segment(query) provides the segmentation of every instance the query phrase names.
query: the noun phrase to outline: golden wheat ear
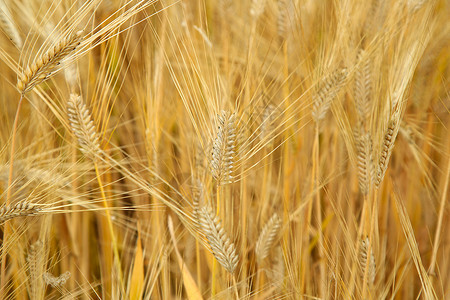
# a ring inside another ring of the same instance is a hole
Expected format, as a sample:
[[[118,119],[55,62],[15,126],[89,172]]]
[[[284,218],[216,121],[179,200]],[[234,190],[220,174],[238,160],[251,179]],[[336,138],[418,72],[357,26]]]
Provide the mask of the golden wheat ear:
[[[312,116],[316,123],[323,119],[330,107],[331,103],[335,98],[338,94],[343,86],[348,75],[347,69],[345,68],[335,70],[332,74],[325,78],[319,83],[317,91],[313,98],[313,107]]]
[[[0,208],[0,224],[6,221],[17,217],[28,216],[33,216],[38,214],[41,212],[41,208],[34,204],[26,201],[14,204],[6,205]]]
[[[368,271],[368,280],[369,284],[373,284],[375,280],[376,270],[375,257],[373,252],[373,248],[370,249],[370,254],[368,250],[369,248],[369,240],[367,236],[366,238],[361,241],[361,244],[359,252],[359,260],[363,278],[365,273],[367,268],[368,268],[367,273]],[[368,258],[369,256],[369,260],[368,262]]]
[[[357,115],[361,126],[364,130],[368,130],[367,126],[370,119],[371,111],[371,99],[373,82],[372,81],[372,69],[371,60],[366,57],[366,51],[360,49],[357,60],[361,64],[356,70],[354,96],[355,104],[357,111]]]
[[[200,224],[203,233],[206,237],[210,246],[214,256],[221,265],[231,274],[233,274],[237,265],[239,258],[236,252],[235,245],[231,242],[222,226],[221,222],[218,217],[214,215],[213,211],[208,207],[203,207],[198,210],[199,225]]]
[[[277,214],[275,213],[264,226],[258,238],[255,248],[255,254],[258,262],[262,262],[263,259],[267,257],[277,235],[281,225],[281,220]]]
[[[100,149],[99,137],[97,133],[90,113],[86,106],[83,102],[81,96],[75,94],[71,94],[68,103],[68,115],[71,127],[73,132],[78,139],[80,149],[85,155],[92,156],[99,153]]]
[[[373,157],[372,138],[370,132],[365,132],[367,133],[360,134],[357,139],[357,156],[358,178],[359,186],[362,193],[365,195],[369,192],[371,186],[374,181],[375,174],[374,169],[373,161]]]
[[[72,35],[64,38],[63,38],[45,53],[28,66],[18,80],[17,87],[22,94],[24,94],[29,91],[35,86],[46,80],[56,72],[62,60],[72,53],[80,43],[82,39],[82,30]]]
[[[42,241],[39,240],[30,246],[28,253],[27,260],[29,268],[29,287],[30,299],[44,299],[44,287],[42,275],[45,268],[45,252],[44,245]]]
[[[398,131],[398,118],[394,117],[389,123],[388,127],[385,132],[382,144],[381,152],[378,160],[377,171],[375,181],[375,186],[378,188],[381,184],[385,175],[394,146],[395,141]]]
[[[5,5],[4,1],[0,1],[0,26],[8,37],[18,48],[22,48],[23,42],[18,30],[12,20],[14,20],[10,13],[9,9]]]
[[[217,180],[218,184],[223,184],[230,183],[233,178],[232,174],[234,162],[237,132],[236,134],[235,114],[231,114],[223,110],[218,117],[219,124],[217,134],[213,144],[212,154],[210,163],[211,165],[211,170],[213,177]]]

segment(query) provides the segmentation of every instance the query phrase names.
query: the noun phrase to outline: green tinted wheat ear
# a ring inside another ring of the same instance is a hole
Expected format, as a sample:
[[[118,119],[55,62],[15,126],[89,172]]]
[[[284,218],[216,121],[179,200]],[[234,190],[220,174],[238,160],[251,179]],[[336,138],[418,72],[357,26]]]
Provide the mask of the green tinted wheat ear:
[[[95,129],[95,127],[89,111],[79,95],[71,94],[68,103],[68,115],[71,127],[73,132],[78,139],[80,149],[84,154],[91,155],[99,152],[100,150],[99,137]]]
[[[44,54],[38,58],[26,68],[18,80],[17,86],[20,92],[24,94],[29,91],[35,86],[46,80],[57,70],[62,60],[72,53],[80,43],[82,38],[82,30],[72,35],[64,38],[60,40]]]
[[[339,92],[343,86],[348,74],[346,68],[342,68],[335,71],[329,76],[324,79],[319,83],[317,91],[313,98],[313,107],[312,116],[315,121],[318,122],[324,118],[332,102]]]
[[[201,207],[198,212],[199,223],[201,227],[203,233],[207,239],[212,251],[214,256],[221,265],[230,273],[234,273],[236,267],[239,259],[236,253],[235,245],[231,242],[222,226],[221,222],[218,217],[214,215],[213,211],[208,207]]]
[[[262,230],[257,241],[255,248],[256,259],[260,262],[267,257],[280,228],[281,224],[281,220],[276,213],[275,213],[265,225]]]
[[[26,201],[14,204],[6,205],[0,208],[0,224],[6,221],[17,217],[28,216],[33,216],[38,214],[41,212],[41,208],[40,208],[36,205]]]
[[[363,277],[365,273],[367,268],[368,268],[367,272],[368,276],[367,279],[369,284],[373,284],[375,280],[376,270],[375,258],[373,252],[373,248],[370,249],[370,254],[368,253],[369,245],[369,240],[367,237],[361,241],[361,244],[359,252],[359,260]],[[368,265],[367,266],[368,256],[370,256]]]
[[[218,184],[230,183],[233,177],[232,174],[234,162],[236,142],[237,133],[236,135],[235,115],[224,111],[221,114],[218,118],[219,125],[216,137],[213,143],[213,146],[210,164],[213,177],[217,180]]]

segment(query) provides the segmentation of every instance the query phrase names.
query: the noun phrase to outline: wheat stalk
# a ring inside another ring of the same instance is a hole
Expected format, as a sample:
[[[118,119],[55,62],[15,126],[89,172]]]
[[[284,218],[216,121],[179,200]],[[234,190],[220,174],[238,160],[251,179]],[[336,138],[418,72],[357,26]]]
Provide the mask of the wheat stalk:
[[[275,213],[264,226],[258,238],[255,248],[256,259],[260,262],[265,258],[266,258],[269,253],[269,251],[272,246],[281,225],[281,220],[277,214]]]
[[[373,252],[373,248],[370,249],[370,254],[368,253],[369,245],[369,240],[367,236],[366,238],[361,241],[361,244],[359,254],[359,260],[363,277],[366,271],[366,268],[368,268],[368,280],[369,284],[373,284],[375,280],[376,270],[375,258]],[[369,256],[369,264],[367,267],[368,257]]]
[[[24,94],[29,91],[35,86],[48,79],[56,71],[63,59],[73,52],[80,43],[82,36],[82,30],[72,35],[63,38],[45,53],[28,66],[18,80],[17,86],[20,92]]]
[[[80,149],[84,154],[91,155],[99,152],[100,149],[99,138],[89,111],[79,95],[71,94],[68,103],[68,115],[71,127],[73,132],[78,139]]]
[[[26,201],[18,203],[15,204],[5,205],[0,209],[0,223],[2,223],[6,221],[17,217],[26,216],[32,216],[37,215],[40,211],[41,213],[41,208],[40,208],[34,204]]]
[[[236,138],[235,114],[229,114],[228,112],[222,111],[218,118],[219,123],[217,135],[213,143],[212,155],[210,164],[213,177],[217,180],[218,184],[230,183],[233,177],[232,174],[235,154]]]
[[[52,287],[57,288],[63,286],[67,281],[70,277],[71,275],[72,274],[68,271],[58,276],[57,277],[52,274],[48,272],[46,272],[43,274],[43,278],[45,282],[47,285],[51,285]]]
[[[206,237],[210,246],[214,256],[221,265],[230,273],[234,273],[236,267],[239,259],[238,255],[236,253],[235,245],[231,242],[222,226],[221,222],[217,216],[216,217],[210,207],[201,207],[198,212],[198,220],[201,227],[203,233]]]
[[[312,116],[316,123],[323,119],[331,104],[331,103],[337,95],[343,86],[344,82],[347,77],[348,73],[346,68],[342,68],[335,71],[329,76],[325,78],[319,83],[317,91],[313,98],[314,105],[313,107]]]

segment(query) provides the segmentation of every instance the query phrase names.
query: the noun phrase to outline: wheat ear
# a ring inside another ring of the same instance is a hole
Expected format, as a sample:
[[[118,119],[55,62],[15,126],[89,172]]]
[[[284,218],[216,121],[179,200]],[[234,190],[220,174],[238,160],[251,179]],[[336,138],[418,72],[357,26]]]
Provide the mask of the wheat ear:
[[[260,131],[260,136],[261,142],[262,140],[265,146],[266,147],[270,147],[274,144],[273,143],[275,128],[275,121],[277,118],[276,111],[276,107],[272,104],[268,104],[264,109],[261,120]],[[268,142],[264,143],[266,141]]]
[[[63,38],[45,53],[28,66],[18,80],[17,86],[20,92],[24,94],[32,89],[33,87],[49,78],[57,69],[63,59],[73,52],[80,43],[82,38],[82,30],[72,35],[64,38]]]
[[[83,153],[88,155],[92,155],[100,151],[99,137],[95,129],[95,127],[89,111],[79,95],[71,94],[68,103],[68,115],[71,127],[73,132],[78,139],[80,149]]]
[[[264,226],[258,238],[255,248],[255,254],[258,262],[262,262],[263,259],[267,257],[271,248],[280,228],[281,224],[281,220],[277,214],[275,213]]]
[[[370,132],[366,132],[358,136],[357,147],[357,157],[358,177],[360,189],[362,193],[366,195],[368,192],[372,183],[374,182],[374,176],[373,155],[372,140]]]
[[[11,20],[13,19],[8,9],[3,1],[0,1],[0,25],[3,29],[5,33],[8,37],[18,48],[22,48],[23,43],[18,31],[16,27],[12,21]]]
[[[45,282],[47,285],[51,285],[52,287],[57,288],[63,286],[67,281],[70,277],[71,275],[72,274],[68,271],[58,276],[57,277],[50,273],[46,272],[43,274],[43,278]]]
[[[313,107],[312,116],[315,121],[318,122],[324,118],[326,113],[329,109],[331,103],[337,95],[343,86],[348,74],[346,67],[335,71],[329,76],[325,78],[319,83],[317,91],[313,98],[314,105]]]
[[[29,275],[30,299],[43,299],[44,285],[43,283],[42,272],[44,268],[44,246],[42,241],[38,241],[31,245],[28,253],[27,260],[29,268]]]
[[[222,226],[222,225],[218,217],[214,215],[214,214],[210,207],[201,207],[198,212],[199,223],[201,227],[203,233],[206,237],[210,246],[214,256],[217,260],[229,273],[233,274],[237,265],[239,259],[236,253],[235,245],[231,242]]]
[[[228,112],[222,111],[218,118],[219,124],[217,134],[213,144],[211,160],[211,169],[213,177],[217,180],[218,184],[230,183],[233,177],[232,174],[235,154],[236,140],[236,136],[235,114],[229,114]]]
[[[359,254],[359,260],[361,268],[362,273],[364,277],[364,275],[366,271],[366,268],[369,268],[367,272],[368,272],[368,280],[369,284],[373,284],[375,280],[376,270],[375,258],[373,252],[373,248],[370,249],[370,254],[368,253],[369,245],[369,240],[367,236],[366,238],[361,241],[361,244]],[[367,260],[369,256],[369,264],[367,267]]]
[[[378,160],[377,171],[375,182],[376,187],[378,188],[382,181],[386,172],[395,141],[398,131],[398,119],[394,116],[389,123],[388,127],[385,132],[382,144],[381,152]]]
[[[251,15],[255,18],[253,19],[258,19],[259,16],[263,14],[266,4],[266,0],[252,0],[251,2],[250,15]]]
[[[371,63],[370,59],[366,59],[366,52],[361,49],[358,54],[358,59],[360,66],[356,69],[355,84],[355,107],[356,105],[358,119],[363,129],[367,130],[367,122],[370,118],[371,110],[372,79]]]
[[[3,206],[0,210],[0,223],[2,223],[6,221],[17,217],[26,216],[30,216],[37,215],[40,211],[41,213],[41,208],[40,208],[34,204],[33,204],[29,202],[26,201],[18,203]]]

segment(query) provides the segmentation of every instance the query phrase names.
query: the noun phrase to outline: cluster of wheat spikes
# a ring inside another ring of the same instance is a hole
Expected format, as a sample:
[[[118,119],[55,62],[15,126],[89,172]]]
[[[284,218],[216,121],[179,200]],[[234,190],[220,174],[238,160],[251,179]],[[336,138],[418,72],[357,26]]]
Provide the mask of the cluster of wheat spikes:
[[[199,0],[0,0],[0,239],[0,299],[362,299],[450,299],[449,183],[450,179],[450,3],[446,0]]]

